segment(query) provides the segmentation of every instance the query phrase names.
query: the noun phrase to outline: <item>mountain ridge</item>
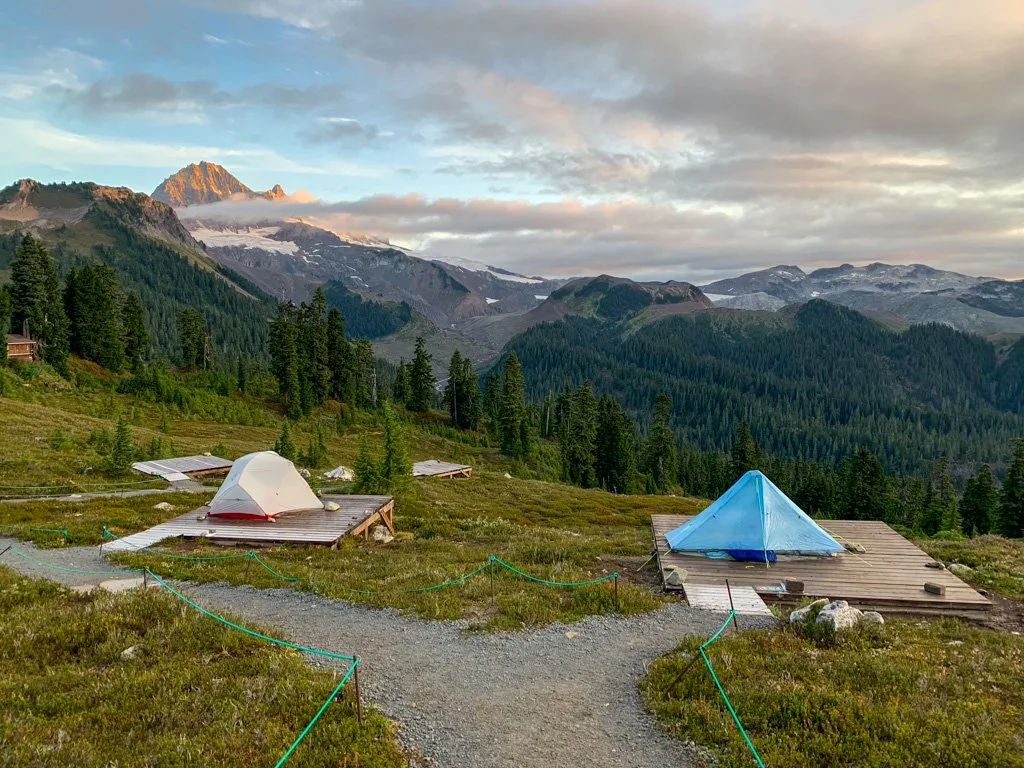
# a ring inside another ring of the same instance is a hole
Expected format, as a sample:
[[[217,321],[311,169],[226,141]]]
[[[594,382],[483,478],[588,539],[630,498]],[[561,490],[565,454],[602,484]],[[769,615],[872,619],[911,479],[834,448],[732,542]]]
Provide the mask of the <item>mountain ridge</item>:
[[[205,161],[192,163],[169,176],[155,188],[150,197],[155,200],[168,204],[175,208],[182,208],[236,199],[256,199],[279,200],[288,196],[280,184],[276,184],[269,190],[262,192],[254,191],[229,172],[223,166]]]

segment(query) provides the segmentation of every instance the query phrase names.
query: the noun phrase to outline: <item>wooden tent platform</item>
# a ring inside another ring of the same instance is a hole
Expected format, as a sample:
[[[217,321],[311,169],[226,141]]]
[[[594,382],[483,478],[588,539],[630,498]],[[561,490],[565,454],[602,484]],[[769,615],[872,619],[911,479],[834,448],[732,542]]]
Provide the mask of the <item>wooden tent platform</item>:
[[[451,479],[456,478],[468,478],[472,476],[472,467],[468,465],[464,465],[445,462],[437,460],[428,460],[414,463],[413,468],[413,477],[435,477]]]
[[[843,552],[831,558],[783,558],[770,565],[711,559],[703,556],[676,553],[669,550],[664,534],[691,519],[687,516],[653,515],[652,520],[654,542],[666,591],[685,587],[671,586],[665,581],[670,570],[677,567],[687,570],[687,584],[723,584],[727,578],[732,586],[752,586],[765,601],[796,602],[807,597],[841,599],[862,609],[913,615],[951,615],[983,620],[992,607],[991,602],[945,569],[926,568],[932,558],[881,521],[821,520],[821,525],[841,543],[854,543],[865,547],[865,554]],[[788,594],[780,584],[786,578],[803,581],[803,595]],[[945,586],[945,596],[933,595],[924,590],[925,581]]]
[[[324,495],[323,501],[339,504],[339,510],[315,509],[281,514],[272,521],[227,519],[206,517],[207,507],[202,507],[144,531],[104,544],[102,548],[104,552],[135,551],[174,537],[206,539],[210,542],[234,544],[268,544],[289,543],[334,546],[345,535],[368,535],[370,527],[378,521],[382,522],[394,533],[392,514],[394,503],[392,496]]]

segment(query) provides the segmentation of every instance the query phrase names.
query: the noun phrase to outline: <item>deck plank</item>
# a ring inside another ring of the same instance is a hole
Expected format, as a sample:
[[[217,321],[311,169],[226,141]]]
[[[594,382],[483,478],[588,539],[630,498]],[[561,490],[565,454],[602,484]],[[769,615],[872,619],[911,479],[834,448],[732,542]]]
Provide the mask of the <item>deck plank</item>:
[[[689,520],[688,516],[652,515],[652,531],[664,582],[668,570],[678,567],[687,570],[687,584],[723,584],[727,577],[732,585],[753,587],[763,599],[777,601],[794,601],[803,597],[843,599],[858,607],[911,614],[933,615],[941,612],[981,619],[993,607],[990,601],[945,569],[926,568],[933,559],[884,523],[875,521],[826,520],[820,524],[839,541],[859,543],[866,551],[862,554],[843,552],[828,558],[781,558],[768,566],[671,552],[663,535]],[[804,596],[796,596],[779,591],[778,586],[786,577],[804,582]],[[930,595],[922,588],[926,581],[946,586],[945,596]],[[665,589],[680,589],[666,584]]]

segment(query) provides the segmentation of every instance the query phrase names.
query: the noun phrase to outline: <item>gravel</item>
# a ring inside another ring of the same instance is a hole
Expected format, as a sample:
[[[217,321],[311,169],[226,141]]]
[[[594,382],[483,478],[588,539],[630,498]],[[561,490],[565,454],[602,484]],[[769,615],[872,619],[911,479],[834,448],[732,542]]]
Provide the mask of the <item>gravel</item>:
[[[724,615],[673,603],[654,613],[633,617],[594,616],[570,625],[557,624],[529,632],[486,634],[467,631],[463,622],[428,621],[285,589],[266,590],[222,584],[186,585],[188,595],[212,611],[230,611],[250,623],[277,628],[277,635],[307,646],[361,657],[360,681],[364,696],[399,724],[399,739],[416,763],[452,768],[583,766],[590,768],[653,768],[695,766],[696,748],[666,734],[643,709],[636,686],[650,660],[674,647],[684,635],[710,635],[721,625]],[[90,570],[116,570],[93,547],[46,551],[40,559]],[[9,554],[2,561],[21,571],[79,584],[89,577],[46,570]],[[744,617],[740,626],[770,626],[773,619]],[[0,540],[1,551],[11,541]]]

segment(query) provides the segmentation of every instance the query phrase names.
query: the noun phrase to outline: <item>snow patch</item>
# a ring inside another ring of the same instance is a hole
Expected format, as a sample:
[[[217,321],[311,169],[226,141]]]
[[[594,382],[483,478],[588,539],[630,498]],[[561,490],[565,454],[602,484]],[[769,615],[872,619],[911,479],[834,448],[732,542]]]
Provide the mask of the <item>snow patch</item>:
[[[240,247],[246,249],[257,249],[289,255],[293,255],[301,249],[297,243],[272,239],[270,236],[278,233],[280,227],[257,227],[234,230],[217,230],[206,228],[195,229],[191,234],[195,239],[203,242],[209,247],[215,248],[226,247]]]
[[[499,302],[501,300],[492,298],[486,297],[485,297],[487,304],[494,304]]]
[[[535,300],[543,301],[548,299],[548,296],[544,295],[534,295]]]
[[[441,257],[434,257],[433,260],[469,271],[486,274],[497,279],[509,282],[523,284],[538,284],[544,281],[515,274],[507,274],[496,271],[488,265],[472,260],[445,255]]]

